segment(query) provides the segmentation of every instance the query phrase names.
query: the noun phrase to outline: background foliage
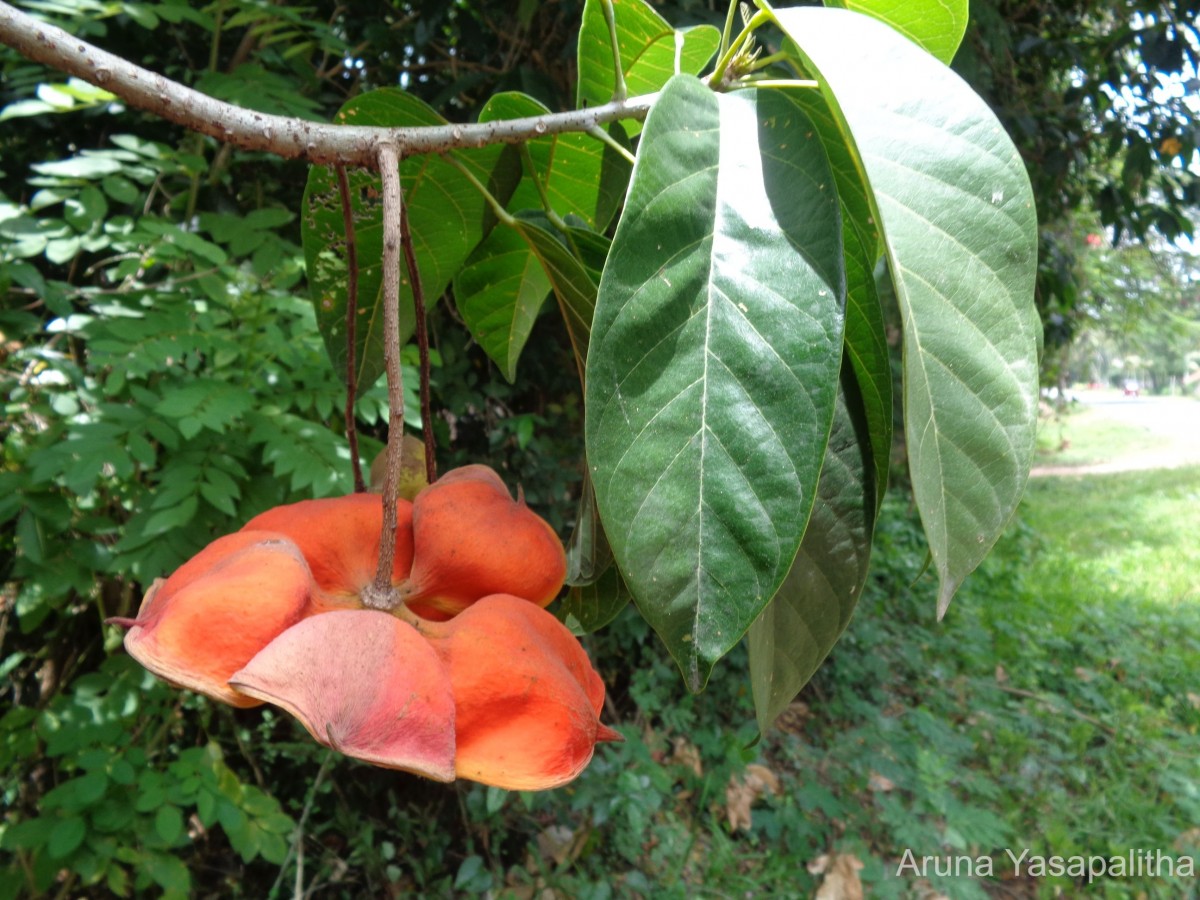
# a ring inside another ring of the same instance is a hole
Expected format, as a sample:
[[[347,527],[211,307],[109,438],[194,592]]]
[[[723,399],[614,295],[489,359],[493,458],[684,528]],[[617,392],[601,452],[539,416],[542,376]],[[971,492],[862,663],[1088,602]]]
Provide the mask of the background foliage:
[[[1012,574],[1039,551],[1039,538],[1019,532],[963,604],[963,631],[937,632],[907,594],[924,552],[903,501],[890,502],[864,611],[805,701],[818,710],[752,750],[753,708],[743,686],[715,675],[707,694],[689,697],[646,625],[628,613],[590,644],[629,741],[601,756],[574,789],[550,796],[513,796],[477,787],[436,788],[413,778],[328,759],[273,712],[227,710],[169,690],[116,653],[119,636],[99,622],[134,610],[145,584],[251,516],[298,493],[326,496],[350,490],[340,382],[328,363],[304,289],[297,204],[307,173],[302,165],[228,148],[124,109],[90,86],[64,80],[5,51],[0,138],[0,374],[6,413],[0,481],[0,668],[7,711],[0,720],[0,894],[97,891],[270,895],[295,877],[348,895],[500,889],[525,897],[547,885],[565,896],[598,897],[718,883],[732,893],[783,878],[804,894],[816,881],[798,865],[835,846],[859,854],[882,893],[884,862],[902,844],[988,849],[1025,835],[1069,847],[1082,822],[1045,817],[1069,796],[1103,807],[1072,760],[1090,752],[1116,772],[1131,758],[1184,760],[1163,768],[1157,785],[1121,782],[1128,813],[1168,844],[1193,810],[1135,806],[1158,787],[1195,797],[1195,714],[1163,688],[1180,674],[1137,657],[1100,689],[1082,680],[1065,703],[1089,702],[1136,722],[1141,743],[1113,747],[1105,730],[1041,714],[987,683],[1028,638],[1034,594]],[[555,110],[573,104],[574,34],[582,3],[409,3],[369,17],[338,5],[55,2],[36,5],[76,33],[210,94],[271,112],[324,119],[367,87],[400,83],[454,120],[468,119],[494,91],[519,88]],[[1059,180],[1038,190],[1046,246],[1067,211],[1089,196],[1105,224],[1135,236],[1185,231],[1179,211],[1195,184],[1171,162],[1193,150],[1175,107],[1134,83],[1149,118],[1100,115],[1106,85],[1176,71],[1193,56],[1186,8],[973,4],[972,56],[958,63],[1016,130],[1033,172]],[[505,382],[481,348],[462,339],[469,310],[442,303],[434,311],[436,428],[445,465],[490,459],[565,536],[583,475],[573,465],[583,426],[571,342],[553,317],[534,318],[518,385]],[[383,432],[381,388],[367,387],[356,407],[368,459]],[[1052,694],[1061,662],[1045,655],[1022,674],[1021,689]],[[1148,643],[1199,640],[1191,623],[1138,621]],[[672,22],[721,24],[725,11],[687,1],[662,8]],[[1065,625],[1054,647],[1099,672],[1107,663]],[[748,789],[759,805],[745,830],[729,825],[730,786]],[[1031,759],[1039,780],[1032,796],[986,773],[1025,769]],[[1043,267],[1044,309],[1062,310],[1066,279]],[[1092,626],[1098,647],[1135,625],[1116,612]],[[964,716],[955,698],[985,696],[995,723]],[[783,779],[779,790],[747,788],[751,761]],[[1063,101],[1066,57],[1088,74]],[[1134,838],[1112,824],[1103,838],[1115,848]],[[297,822],[305,823],[302,858],[290,851]],[[925,694],[931,657],[944,688]],[[1013,597],[1012,616],[992,600]]]
[[[996,111],[1022,153],[1033,180],[1041,233],[1038,300],[1050,349],[1069,342],[1086,318],[1090,291],[1082,274],[1087,249],[1071,226],[1080,210],[1095,217],[1110,243],[1141,242],[1157,236],[1169,241],[1194,233],[1194,209],[1200,199],[1196,168],[1196,82],[1200,43],[1196,25],[1200,9],[1194,1],[1101,3],[1088,0],[1031,3],[990,0],[973,4],[967,38],[955,64]]]

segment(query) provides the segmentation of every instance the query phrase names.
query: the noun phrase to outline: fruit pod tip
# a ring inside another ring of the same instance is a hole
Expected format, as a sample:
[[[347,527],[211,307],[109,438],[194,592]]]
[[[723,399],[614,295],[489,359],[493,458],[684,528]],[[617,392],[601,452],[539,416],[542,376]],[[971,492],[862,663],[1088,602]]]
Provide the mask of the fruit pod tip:
[[[621,733],[610,727],[601,723],[597,725],[596,740],[597,743],[605,742],[622,743],[626,740]]]

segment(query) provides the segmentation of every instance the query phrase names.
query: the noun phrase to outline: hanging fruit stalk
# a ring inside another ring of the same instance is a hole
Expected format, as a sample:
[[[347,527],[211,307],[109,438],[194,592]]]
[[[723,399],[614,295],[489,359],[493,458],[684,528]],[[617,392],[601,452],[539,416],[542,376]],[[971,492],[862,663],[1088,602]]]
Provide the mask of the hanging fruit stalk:
[[[404,417],[404,402],[399,340],[399,261],[401,245],[400,223],[403,200],[399,171],[399,152],[393,144],[383,143],[378,148],[377,160],[381,178],[383,215],[383,312],[385,368],[389,402],[389,425],[383,495],[383,525],[378,566],[374,582],[363,594],[363,603],[370,608],[389,610],[401,602],[391,583],[397,524],[397,489],[402,461]]]

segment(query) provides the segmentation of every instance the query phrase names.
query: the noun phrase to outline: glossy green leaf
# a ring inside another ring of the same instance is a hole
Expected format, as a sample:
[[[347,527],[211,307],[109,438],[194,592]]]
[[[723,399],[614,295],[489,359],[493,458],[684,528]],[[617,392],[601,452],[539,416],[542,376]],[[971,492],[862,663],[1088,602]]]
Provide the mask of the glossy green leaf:
[[[571,586],[582,586],[594,583],[613,562],[612,551],[605,535],[596,504],[594,487],[589,473],[585,471],[578,504],[575,525],[566,546],[567,564],[566,583]]]
[[[537,258],[523,237],[514,229],[501,227],[493,230],[454,279],[455,300],[466,327],[510,382],[515,382],[517,363],[551,285]]]
[[[876,494],[871,439],[853,368],[847,359],[842,368],[841,385],[827,452],[817,488],[817,496],[799,551],[778,593],[748,631],[751,681],[759,730],[765,732],[811,677],[847,626],[866,580],[876,511]]]
[[[537,295],[537,288],[543,284],[555,294],[567,328],[582,379],[602,262],[607,253],[608,239],[585,228],[569,226],[561,231],[541,211],[526,209],[492,233],[456,281],[456,296],[467,324],[490,355],[512,379],[518,357],[546,294]],[[523,297],[516,294],[518,288],[527,291]],[[502,258],[490,260],[491,253]]]
[[[582,376],[587,355],[599,281],[598,273],[587,263],[609,243],[604,237],[580,228],[569,228],[565,234],[557,230],[544,215],[530,211],[524,211],[516,217],[514,226],[537,257],[550,281],[564,317]]]
[[[657,92],[677,73],[698,75],[712,58],[720,42],[720,33],[715,27],[705,25],[676,30],[644,0],[613,0],[618,46],[628,97]],[[578,43],[578,65],[577,104],[579,108],[604,104],[613,99],[615,83],[614,61],[609,29],[599,0],[586,0]],[[630,119],[626,126],[631,136],[639,132],[640,124]]]
[[[853,148],[848,144],[835,116],[821,93],[810,89],[789,89],[788,94],[812,121],[828,156],[841,206],[847,279],[846,325],[845,330],[846,352],[853,363],[860,385],[873,451],[878,500],[881,504],[887,486],[893,427],[892,375],[882,312],[875,287],[874,268],[884,248],[868,193],[866,179]]]
[[[527,143],[537,176],[544,187],[552,210],[561,217],[576,216],[594,230],[603,231],[611,221],[624,197],[631,169],[628,160],[609,145],[586,134],[571,132],[533,139]],[[534,98],[515,92],[494,95],[480,112],[479,122],[545,115],[551,111]],[[508,204],[510,210],[542,209],[541,199],[527,173]],[[618,143],[627,143],[622,125],[613,122],[608,131]]]
[[[893,404],[892,373],[882,309],[877,292],[871,257],[862,245],[858,231],[846,223],[843,228],[847,284],[845,328],[845,353],[854,370],[869,437],[873,472],[872,481],[876,490],[876,510],[881,505],[887,489],[893,438]]]
[[[510,381],[515,379],[518,359],[544,299],[552,287],[560,302],[582,371],[599,272],[589,273],[579,257],[594,250],[589,233],[601,242],[601,263],[608,244],[593,228],[606,226],[622,200],[631,166],[608,146],[586,135],[569,134],[536,139],[528,143],[534,173],[526,173],[509,202],[509,208],[523,211],[513,227],[495,229],[455,279],[455,296],[466,324]],[[480,121],[539,115],[549,111],[537,101],[523,94],[507,93],[494,96],[480,113]],[[542,185],[552,210],[562,220],[577,222],[579,226],[559,231],[542,210],[542,197],[532,179],[534,175]],[[611,130],[617,140],[625,140],[618,123]]]
[[[694,691],[702,688],[715,662],[736,644],[775,592],[792,564],[810,511],[831,422],[842,348],[844,276],[838,203],[824,150],[800,109],[778,90],[716,95],[693,77],[672,78],[647,121],[629,195],[601,283],[587,368],[585,440],[600,513],[622,574],[643,614],[664,640]]]
[[[567,595],[558,605],[555,611],[559,618],[576,634],[589,634],[610,624],[633,599],[615,565],[609,565],[594,582],[589,584],[572,586]]]
[[[953,58],[963,38],[969,16],[968,0],[826,0],[826,6],[841,8],[869,15],[885,23],[943,62],[948,64]]]
[[[482,195],[450,161],[434,155],[423,155],[402,161],[401,178],[418,266],[427,303],[442,295],[452,278],[495,223],[493,215]],[[322,165],[311,167],[305,191],[301,229],[311,297],[331,361],[340,376],[347,370],[346,309],[348,301],[348,274],[344,220],[335,171]],[[356,381],[359,392],[365,391],[383,371],[382,298],[382,210],[378,176],[365,170],[348,171],[358,264],[357,311],[355,334]],[[343,106],[336,119],[347,124],[385,126],[422,126],[446,124],[444,120],[415,96],[399,90],[383,89],[360,95]],[[490,146],[452,151],[452,155],[502,202],[508,199],[520,175],[519,162],[512,147]],[[411,336],[415,325],[411,289],[406,270],[401,279],[400,320],[402,342]]]
[[[869,260],[868,269],[882,253],[883,245],[869,192],[869,188],[861,162],[853,145],[847,138],[841,123],[822,92],[811,89],[787,89],[789,96],[805,113],[813,123],[828,156],[842,206],[844,225],[854,228]],[[795,54],[800,53],[794,42],[787,40],[785,45]]]
[[[988,552],[1012,516],[1027,479],[1036,425],[1039,322],[1033,303],[1036,239],[1035,213],[1028,178],[1017,151],[988,107],[956,74],[885,25],[869,17],[835,9],[801,8],[776,11],[777,22],[798,45],[807,69],[816,75],[846,141],[856,152],[870,190],[903,320],[905,425],[913,488],[940,579],[938,609],[943,614],[958,586]]]

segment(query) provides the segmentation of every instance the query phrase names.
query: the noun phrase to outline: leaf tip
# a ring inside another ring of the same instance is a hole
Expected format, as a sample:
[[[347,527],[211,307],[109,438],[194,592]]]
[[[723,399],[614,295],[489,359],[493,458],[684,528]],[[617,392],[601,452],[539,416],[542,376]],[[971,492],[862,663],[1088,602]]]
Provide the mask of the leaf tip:
[[[937,622],[942,621],[961,582],[955,579],[945,578],[940,586],[937,607]]]

